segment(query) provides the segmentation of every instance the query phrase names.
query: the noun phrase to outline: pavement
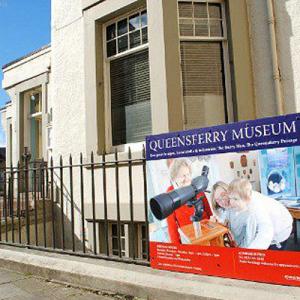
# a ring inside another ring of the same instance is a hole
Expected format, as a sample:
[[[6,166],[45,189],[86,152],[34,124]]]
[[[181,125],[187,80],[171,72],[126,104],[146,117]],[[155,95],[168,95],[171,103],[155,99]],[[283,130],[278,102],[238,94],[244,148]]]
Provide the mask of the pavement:
[[[68,299],[73,300],[77,299],[105,300],[130,300],[135,298],[129,296],[125,296],[114,294],[109,294],[94,290],[95,291],[73,287],[69,285],[62,284],[43,279],[43,278],[33,276],[32,274],[20,273],[5,269],[0,268],[0,299],[11,300],[16,300],[20,299],[25,300],[58,299],[63,300]]]
[[[300,291],[299,287],[276,285],[224,278],[156,270],[149,267],[110,261],[101,259],[82,257],[15,247],[0,245],[0,267],[15,272],[20,272],[24,274],[6,272],[9,276],[2,274],[0,278],[3,282],[2,291],[0,282],[0,299],[108,299],[137,300],[137,298],[151,300],[230,300],[234,299],[245,300],[300,300]],[[24,296],[19,295],[24,292]]]

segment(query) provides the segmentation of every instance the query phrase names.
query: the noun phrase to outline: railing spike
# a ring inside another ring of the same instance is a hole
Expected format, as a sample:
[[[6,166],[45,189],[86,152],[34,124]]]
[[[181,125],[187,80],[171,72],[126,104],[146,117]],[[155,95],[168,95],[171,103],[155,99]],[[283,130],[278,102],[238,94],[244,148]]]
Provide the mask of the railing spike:
[[[95,152],[91,151],[91,163],[94,163],[94,153]]]

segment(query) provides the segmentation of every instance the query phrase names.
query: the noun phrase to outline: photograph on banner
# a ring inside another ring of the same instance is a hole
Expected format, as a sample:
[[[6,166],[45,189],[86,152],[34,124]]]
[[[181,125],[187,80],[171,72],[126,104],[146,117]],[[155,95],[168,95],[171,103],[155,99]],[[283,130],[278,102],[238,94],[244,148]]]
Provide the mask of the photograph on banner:
[[[293,224],[293,215],[300,207],[300,146],[258,150],[251,151],[165,159],[149,161],[147,165],[148,169],[149,195],[150,202],[149,219],[150,241],[163,243],[184,244],[192,244],[202,246],[237,247],[251,249],[300,251],[300,244],[297,239],[297,224]]]

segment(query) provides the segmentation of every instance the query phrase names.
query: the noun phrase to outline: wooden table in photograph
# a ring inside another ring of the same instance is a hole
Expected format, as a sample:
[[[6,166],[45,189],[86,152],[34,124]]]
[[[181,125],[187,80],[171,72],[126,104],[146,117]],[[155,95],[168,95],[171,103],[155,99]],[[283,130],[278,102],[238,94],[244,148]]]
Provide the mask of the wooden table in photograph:
[[[294,236],[294,240],[296,244],[298,242],[297,229],[297,221],[300,220],[300,210],[299,208],[295,208],[287,207],[287,208],[289,211],[293,218],[293,224]]]
[[[199,223],[201,224],[201,229],[202,233],[199,238],[195,236],[195,232],[193,224],[191,224],[181,227],[181,229],[186,236],[188,237],[192,244],[204,246],[219,246],[224,247],[224,235],[228,232],[228,228],[218,223],[212,222],[208,220],[203,220]]]

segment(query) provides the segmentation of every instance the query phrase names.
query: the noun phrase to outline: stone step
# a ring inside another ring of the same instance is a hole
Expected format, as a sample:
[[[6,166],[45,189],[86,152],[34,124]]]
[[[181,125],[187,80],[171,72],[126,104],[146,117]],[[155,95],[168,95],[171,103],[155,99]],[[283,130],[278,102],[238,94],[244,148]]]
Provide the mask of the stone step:
[[[7,226],[7,230],[10,231],[12,227],[12,218],[14,222],[15,231],[17,227],[19,222],[19,218],[17,212],[15,212],[14,217],[13,219],[8,213],[7,216],[7,223],[6,225],[5,219],[2,215],[3,211],[1,211],[1,229],[3,233],[5,229]],[[52,203],[50,199],[45,199],[45,221],[47,222],[51,221],[52,217],[52,206],[51,208]],[[37,208],[36,206],[37,212],[36,211],[37,217],[37,224],[42,223],[43,223],[43,217],[44,219],[43,210],[43,201],[38,201],[37,204]],[[31,225],[35,223],[35,210],[34,205],[31,205],[29,209],[29,218],[30,222],[29,224]],[[25,214],[26,210],[24,209],[25,210],[21,210],[20,220],[21,226],[22,227],[26,225]]]
[[[7,209],[7,215],[11,215],[11,205],[13,206],[14,215],[18,215],[18,205],[20,205],[19,210],[20,208],[21,215],[25,213],[26,209],[26,204],[25,195],[21,193],[19,200],[15,198],[14,199],[12,204],[11,204],[11,200],[8,198],[0,197],[0,217],[2,216],[3,218],[4,214],[4,209],[5,205]],[[34,208],[34,202],[35,202],[34,198],[32,194],[29,194],[28,201],[29,210],[33,210]],[[36,196],[36,200],[38,206],[38,203],[43,201],[42,197],[41,195],[37,193]],[[45,197],[45,201],[49,201],[49,199]]]

